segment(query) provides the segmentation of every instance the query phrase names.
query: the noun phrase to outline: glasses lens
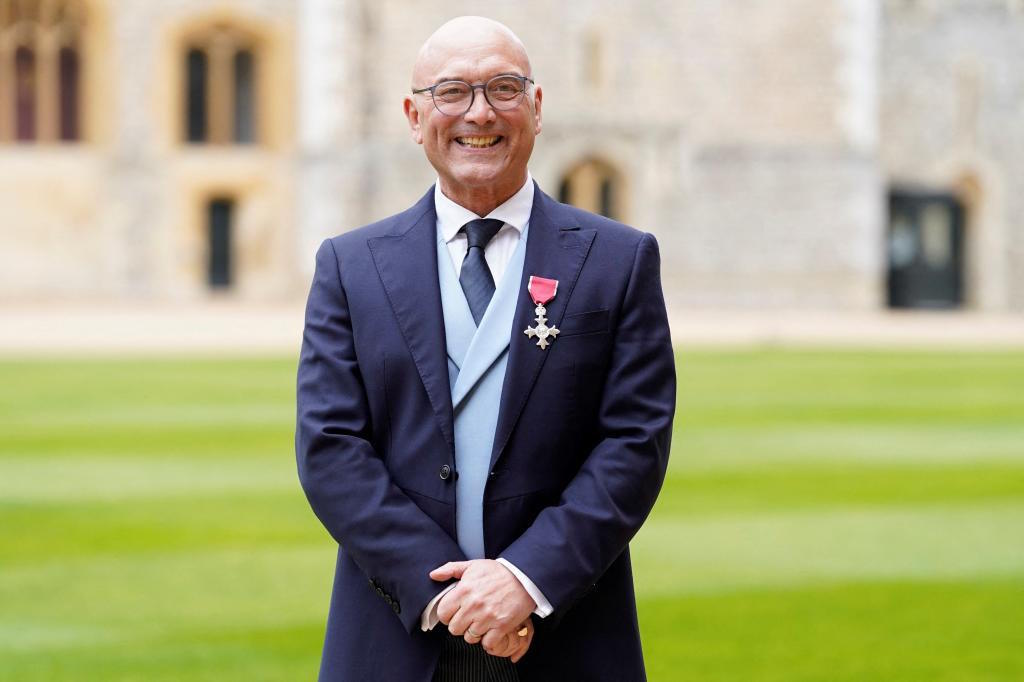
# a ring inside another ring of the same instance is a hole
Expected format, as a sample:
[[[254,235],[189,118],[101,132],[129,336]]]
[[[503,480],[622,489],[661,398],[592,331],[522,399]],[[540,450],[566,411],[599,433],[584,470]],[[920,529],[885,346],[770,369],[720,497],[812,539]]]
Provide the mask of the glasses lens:
[[[433,97],[437,108],[444,113],[459,114],[467,109],[472,95],[472,90],[467,83],[459,81],[450,81],[438,84],[434,90]]]
[[[490,80],[486,85],[486,91],[487,97],[491,104],[494,108],[505,109],[514,108],[523,92],[523,82],[518,78],[506,76],[500,76]]]

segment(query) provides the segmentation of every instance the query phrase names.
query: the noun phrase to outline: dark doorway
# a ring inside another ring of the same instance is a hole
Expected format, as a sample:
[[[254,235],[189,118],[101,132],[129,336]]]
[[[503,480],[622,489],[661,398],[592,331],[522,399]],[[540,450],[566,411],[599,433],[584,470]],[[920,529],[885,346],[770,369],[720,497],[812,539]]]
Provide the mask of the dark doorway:
[[[232,218],[234,202],[228,199],[215,199],[208,204],[208,283],[211,289],[220,289],[230,287],[232,283]]]
[[[959,307],[963,301],[963,254],[964,210],[962,205],[952,194],[892,191],[889,198],[888,255],[888,303],[891,308],[927,308],[940,309]]]

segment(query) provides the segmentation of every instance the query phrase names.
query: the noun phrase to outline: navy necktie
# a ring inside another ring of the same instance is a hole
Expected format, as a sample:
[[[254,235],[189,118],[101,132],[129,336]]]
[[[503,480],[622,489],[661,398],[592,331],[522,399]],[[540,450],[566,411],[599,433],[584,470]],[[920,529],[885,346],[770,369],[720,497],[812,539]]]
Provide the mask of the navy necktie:
[[[462,229],[468,236],[468,250],[462,265],[459,280],[465,295],[475,322],[478,326],[495,291],[495,283],[484,256],[484,251],[487,244],[504,225],[503,221],[495,219],[478,219],[467,223]]]

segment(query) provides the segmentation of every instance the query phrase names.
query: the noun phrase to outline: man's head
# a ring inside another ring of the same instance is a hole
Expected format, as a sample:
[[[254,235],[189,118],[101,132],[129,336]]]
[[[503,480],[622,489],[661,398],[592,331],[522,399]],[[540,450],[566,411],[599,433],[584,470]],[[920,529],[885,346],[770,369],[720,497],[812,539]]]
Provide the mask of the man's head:
[[[541,132],[541,87],[520,81],[526,92],[508,110],[490,105],[482,88],[474,88],[471,107],[461,115],[445,114],[436,107],[430,91],[406,96],[404,106],[414,141],[423,145],[427,157],[438,173],[442,191],[450,198],[482,216],[516,192],[526,179],[527,163],[532,152],[535,136]],[[530,63],[523,44],[507,27],[490,19],[468,16],[454,19],[441,26],[421,47],[413,70],[412,89],[418,90],[453,80],[479,86],[500,75],[532,77]]]

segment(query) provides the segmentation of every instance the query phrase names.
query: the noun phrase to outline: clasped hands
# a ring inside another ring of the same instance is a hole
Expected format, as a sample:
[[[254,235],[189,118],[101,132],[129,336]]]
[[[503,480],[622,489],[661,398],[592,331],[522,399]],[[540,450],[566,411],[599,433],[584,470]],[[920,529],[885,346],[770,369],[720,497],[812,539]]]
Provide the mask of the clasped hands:
[[[430,576],[433,580],[441,582],[454,578],[460,581],[440,599],[436,610],[440,621],[445,624],[452,635],[461,636],[470,644],[480,644],[488,654],[510,658],[513,663],[518,662],[530,647],[535,629],[530,616],[537,605],[516,577],[502,564],[494,560],[478,559],[469,561],[449,562],[431,571]],[[524,637],[518,634],[524,626],[527,630]]]

